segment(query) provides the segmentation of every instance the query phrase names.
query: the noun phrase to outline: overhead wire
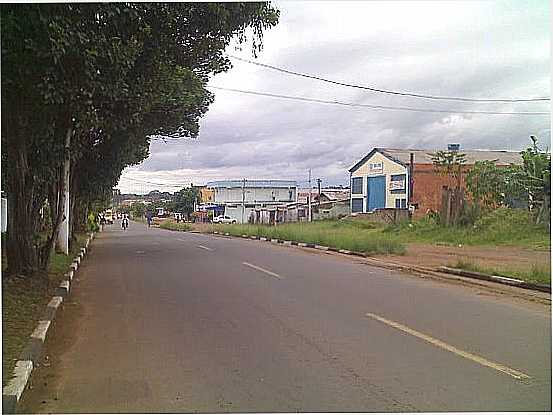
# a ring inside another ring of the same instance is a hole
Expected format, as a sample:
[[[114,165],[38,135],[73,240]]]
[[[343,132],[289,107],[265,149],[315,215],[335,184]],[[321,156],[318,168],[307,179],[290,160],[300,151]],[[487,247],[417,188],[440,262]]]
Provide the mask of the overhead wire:
[[[336,100],[324,100],[320,99],[294,96],[270,93],[255,91],[251,91],[232,88],[228,88],[216,86],[207,86],[207,88],[253,95],[263,96],[307,102],[312,102],[326,104],[330,104],[353,107],[367,108],[381,110],[393,110],[430,113],[444,113],[467,114],[503,115],[516,115],[539,116],[547,116],[551,114],[548,112],[522,112],[518,111],[506,112],[497,111],[459,110],[452,109],[452,110],[442,109],[393,106],[389,106],[344,102]]]
[[[315,75],[298,72],[276,66],[254,61],[229,54],[226,54],[229,58],[255,65],[261,67],[292,75],[320,81],[336,85],[365,90],[385,94],[418,98],[436,100],[446,100],[467,102],[496,103],[537,102],[546,101],[550,101],[551,97],[525,98],[470,98],[464,97],[442,96],[409,92],[396,91],[349,83],[331,80]]]

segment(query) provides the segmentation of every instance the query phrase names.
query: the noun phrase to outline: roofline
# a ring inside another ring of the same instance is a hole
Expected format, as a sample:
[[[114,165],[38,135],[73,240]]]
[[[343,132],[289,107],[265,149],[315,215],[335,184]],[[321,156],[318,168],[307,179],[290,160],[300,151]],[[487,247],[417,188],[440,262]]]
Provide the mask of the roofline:
[[[349,172],[352,173],[355,171],[371,157],[373,156],[376,151],[391,161],[396,163],[404,167],[408,167],[406,166],[408,165],[396,159],[385,153],[386,149],[382,148],[376,148],[376,147],[364,157],[357,163],[349,169]]]

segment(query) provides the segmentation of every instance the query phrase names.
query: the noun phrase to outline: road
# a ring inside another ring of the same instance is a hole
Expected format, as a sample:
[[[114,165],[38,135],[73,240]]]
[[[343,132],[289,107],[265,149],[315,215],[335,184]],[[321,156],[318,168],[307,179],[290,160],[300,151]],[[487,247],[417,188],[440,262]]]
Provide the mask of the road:
[[[115,225],[99,234],[77,274],[72,294],[59,316],[47,344],[49,358],[33,377],[33,387],[22,399],[21,412],[286,412],[551,411],[551,322],[548,309],[450,283],[442,283],[369,266],[351,258],[247,240],[168,231],[133,223],[126,232]]]

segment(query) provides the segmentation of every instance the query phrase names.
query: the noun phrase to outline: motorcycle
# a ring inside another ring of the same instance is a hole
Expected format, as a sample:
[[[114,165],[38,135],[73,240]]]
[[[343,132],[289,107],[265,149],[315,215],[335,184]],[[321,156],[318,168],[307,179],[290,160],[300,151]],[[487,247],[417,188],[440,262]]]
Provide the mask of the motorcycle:
[[[129,224],[129,222],[128,218],[123,218],[121,224],[123,230],[126,230],[128,228]]]

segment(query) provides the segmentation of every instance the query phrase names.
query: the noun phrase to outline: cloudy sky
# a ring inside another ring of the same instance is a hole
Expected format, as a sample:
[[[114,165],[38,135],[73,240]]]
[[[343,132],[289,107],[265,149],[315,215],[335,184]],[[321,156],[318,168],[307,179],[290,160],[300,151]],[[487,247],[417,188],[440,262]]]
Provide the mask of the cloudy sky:
[[[385,89],[432,95],[477,98],[533,98],[550,96],[550,7],[547,1],[518,1],[428,2],[380,2],[374,1],[342,2],[274,2],[281,12],[280,24],[265,34],[264,48],[256,61],[337,81]],[[191,183],[200,184],[219,179],[295,179],[303,188],[311,168],[313,177],[323,179],[323,185],[348,184],[349,174],[347,170],[374,147],[442,149],[449,143],[460,143],[463,149],[493,149],[520,150],[527,146],[530,134],[539,136],[544,143],[550,143],[550,116],[509,115],[415,112],[374,109],[280,99],[213,89],[215,101],[202,121],[199,139],[192,141],[152,142],[150,157],[141,164],[125,170],[118,186],[123,192],[143,193],[155,189],[173,192]],[[339,86],[289,75],[235,60],[231,71],[213,77],[210,86],[363,104],[461,111],[550,112],[549,102],[511,103],[485,103],[442,101],[395,96]],[[226,52],[248,59],[253,59],[249,48],[238,51],[231,47]]]

